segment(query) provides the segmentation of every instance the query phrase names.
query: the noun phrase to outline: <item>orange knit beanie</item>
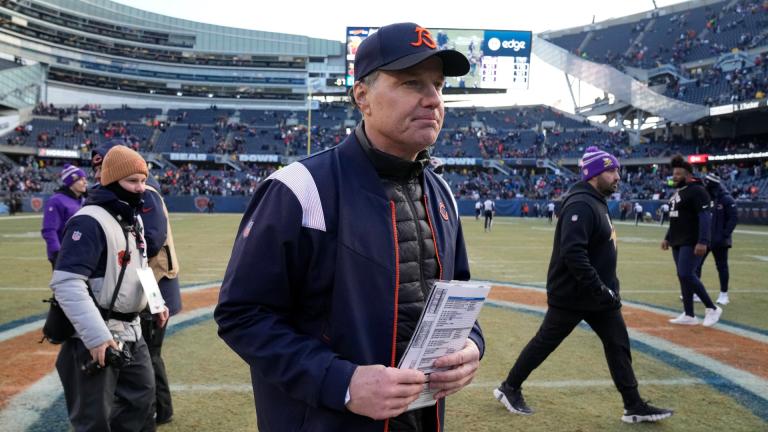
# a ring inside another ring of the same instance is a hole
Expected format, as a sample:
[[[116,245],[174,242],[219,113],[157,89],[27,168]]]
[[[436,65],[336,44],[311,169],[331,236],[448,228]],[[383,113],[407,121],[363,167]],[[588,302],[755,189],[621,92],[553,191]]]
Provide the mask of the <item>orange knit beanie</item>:
[[[123,145],[117,145],[108,151],[103,161],[100,181],[101,185],[106,186],[114,182],[134,174],[141,173],[148,177],[148,168],[144,159],[135,151]]]

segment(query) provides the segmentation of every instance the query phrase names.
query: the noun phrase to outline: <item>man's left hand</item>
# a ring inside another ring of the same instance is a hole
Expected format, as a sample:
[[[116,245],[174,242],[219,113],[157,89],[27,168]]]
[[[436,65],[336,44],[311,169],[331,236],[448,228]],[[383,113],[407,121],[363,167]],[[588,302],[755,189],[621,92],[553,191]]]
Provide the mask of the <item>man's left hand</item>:
[[[435,361],[434,366],[440,368],[448,368],[447,370],[433,373],[429,376],[430,388],[439,390],[435,395],[435,399],[440,399],[457,392],[470,383],[473,379],[479,366],[480,353],[476,344],[469,338],[462,350],[439,358]]]
[[[699,243],[695,245],[694,251],[694,255],[697,256],[704,256],[706,253],[708,248],[706,244]]]
[[[157,328],[164,328],[169,318],[169,310],[167,306],[163,306],[163,311],[162,311],[158,313],[154,314],[155,320],[155,324]]]

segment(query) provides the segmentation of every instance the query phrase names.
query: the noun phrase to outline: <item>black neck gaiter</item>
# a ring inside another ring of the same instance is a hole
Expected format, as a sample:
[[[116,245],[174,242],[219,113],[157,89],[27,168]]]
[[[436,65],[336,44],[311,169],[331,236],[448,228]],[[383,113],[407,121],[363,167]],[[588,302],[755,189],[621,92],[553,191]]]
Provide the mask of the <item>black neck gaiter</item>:
[[[120,183],[116,181],[104,187],[113,192],[117,196],[119,200],[126,202],[129,206],[135,209],[140,208],[143,204],[143,193],[133,193],[126,190],[118,184]]]

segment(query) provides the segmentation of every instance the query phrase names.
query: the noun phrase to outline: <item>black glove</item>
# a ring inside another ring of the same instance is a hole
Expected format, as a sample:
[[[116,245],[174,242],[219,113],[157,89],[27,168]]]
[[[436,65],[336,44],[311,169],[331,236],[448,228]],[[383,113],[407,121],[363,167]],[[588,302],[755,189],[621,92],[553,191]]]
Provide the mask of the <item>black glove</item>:
[[[49,258],[49,261],[54,269],[55,269],[55,266],[59,251],[54,251],[56,252],[52,252]]]
[[[603,284],[600,289],[600,293],[599,296],[601,304],[612,305],[621,305],[621,298],[619,294]]]

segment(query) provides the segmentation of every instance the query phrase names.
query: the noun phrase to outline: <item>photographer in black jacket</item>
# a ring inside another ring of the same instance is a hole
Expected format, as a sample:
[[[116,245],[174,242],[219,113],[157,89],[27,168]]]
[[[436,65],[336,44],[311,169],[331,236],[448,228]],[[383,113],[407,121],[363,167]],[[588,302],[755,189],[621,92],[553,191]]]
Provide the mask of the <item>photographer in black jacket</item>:
[[[621,421],[632,423],[647,421],[654,422],[672,416],[672,411],[651,406],[640,398],[632,366],[629,340],[625,322],[620,311],[619,283],[616,273],[617,256],[616,235],[608,211],[606,197],[616,192],[619,180],[619,162],[614,156],[595,147],[588,147],[581,161],[582,181],[574,185],[563,200],[556,228],[547,284],[548,309],[538,332],[521,353],[505,381],[494,392],[494,396],[512,413],[528,415],[534,413],[526,404],[521,391],[522,383],[559,345],[583,319],[601,338],[612,379],[623,398],[625,410]]]

